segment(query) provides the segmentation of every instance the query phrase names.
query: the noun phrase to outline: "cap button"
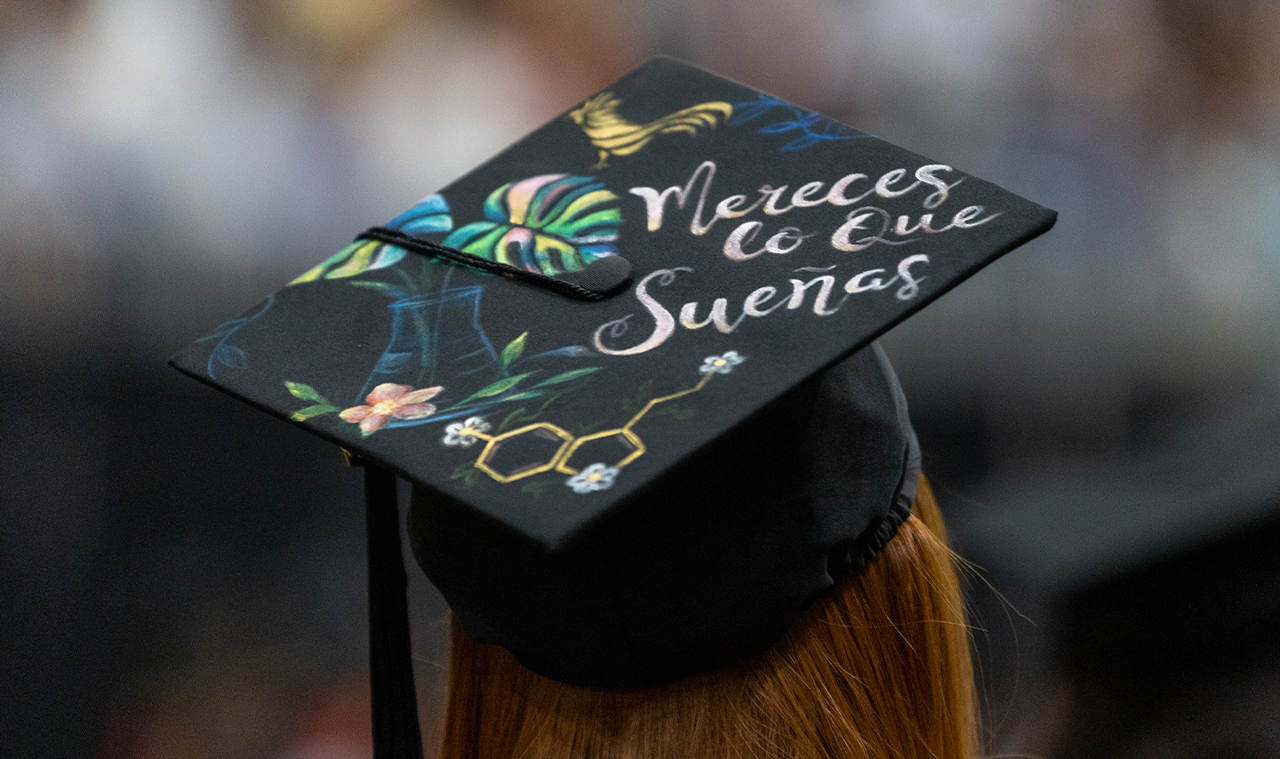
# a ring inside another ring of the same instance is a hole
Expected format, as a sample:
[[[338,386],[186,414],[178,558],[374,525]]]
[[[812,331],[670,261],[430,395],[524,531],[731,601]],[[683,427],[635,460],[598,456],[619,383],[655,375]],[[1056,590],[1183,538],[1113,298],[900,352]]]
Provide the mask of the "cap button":
[[[629,284],[633,276],[632,265],[624,258],[614,255],[597,258],[580,271],[569,274],[561,278],[602,296],[611,296],[618,293]]]

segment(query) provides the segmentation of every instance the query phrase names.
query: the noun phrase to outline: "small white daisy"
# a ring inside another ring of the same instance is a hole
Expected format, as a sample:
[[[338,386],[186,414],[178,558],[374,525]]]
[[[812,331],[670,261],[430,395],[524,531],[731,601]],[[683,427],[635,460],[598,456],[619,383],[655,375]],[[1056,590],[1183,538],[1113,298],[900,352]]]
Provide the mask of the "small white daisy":
[[[445,428],[446,434],[441,441],[448,446],[455,446],[470,447],[479,439],[478,435],[489,432],[490,426],[482,417],[472,417],[463,422],[450,424]]]
[[[698,372],[703,374],[713,371],[723,374],[726,374],[732,371],[733,367],[746,360],[735,351],[728,351],[720,356],[709,356],[705,358],[703,363]]]
[[[577,474],[567,480],[566,485],[573,489],[575,493],[583,494],[606,489],[612,486],[616,477],[621,472],[619,468],[600,463],[595,463],[586,467]]]

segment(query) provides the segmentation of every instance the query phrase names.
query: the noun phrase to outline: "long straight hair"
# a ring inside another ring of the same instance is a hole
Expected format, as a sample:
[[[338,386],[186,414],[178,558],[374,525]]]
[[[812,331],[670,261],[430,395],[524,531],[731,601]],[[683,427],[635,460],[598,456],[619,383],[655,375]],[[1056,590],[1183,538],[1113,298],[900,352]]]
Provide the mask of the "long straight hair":
[[[722,671],[647,690],[627,692],[591,690],[558,683],[528,671],[501,647],[475,643],[455,621],[452,628],[448,703],[441,759],[661,759],[668,757],[783,759],[972,759],[978,752],[976,700],[969,631],[953,553],[948,549],[942,519],[927,483],[922,478],[912,515],[874,561],[809,608],[776,646],[751,660]]]

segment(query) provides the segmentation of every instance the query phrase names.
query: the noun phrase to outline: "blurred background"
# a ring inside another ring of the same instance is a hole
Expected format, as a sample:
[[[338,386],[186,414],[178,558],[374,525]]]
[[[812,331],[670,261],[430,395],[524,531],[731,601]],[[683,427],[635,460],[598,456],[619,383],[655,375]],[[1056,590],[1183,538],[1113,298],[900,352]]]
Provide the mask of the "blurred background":
[[[165,357],[347,243],[355,232],[390,217],[657,52],[678,55],[1000,184],[1062,213],[1055,231],[1001,260],[884,340],[906,388],[931,474],[961,553],[977,565],[971,579],[988,752],[1000,756],[1255,759],[1280,756],[1280,76],[1280,4],[1264,0],[497,0],[3,0],[0,15],[0,742],[10,757],[357,759],[370,756],[361,478],[327,445],[168,370]],[[446,608],[423,578],[411,571],[414,651],[427,751],[438,735],[447,639]]]

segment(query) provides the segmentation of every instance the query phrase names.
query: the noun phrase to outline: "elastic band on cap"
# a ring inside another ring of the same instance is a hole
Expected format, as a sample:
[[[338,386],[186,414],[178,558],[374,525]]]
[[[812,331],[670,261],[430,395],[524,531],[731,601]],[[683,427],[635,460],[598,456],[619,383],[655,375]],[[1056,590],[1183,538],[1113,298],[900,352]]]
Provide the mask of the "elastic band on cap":
[[[587,301],[598,301],[619,293],[633,278],[630,263],[618,256],[610,256],[597,259],[575,275],[578,282],[560,279],[517,267],[481,258],[385,227],[373,227],[356,236],[355,240],[372,240],[401,247],[417,253],[446,260],[455,264],[485,271],[520,280],[567,297]]]

